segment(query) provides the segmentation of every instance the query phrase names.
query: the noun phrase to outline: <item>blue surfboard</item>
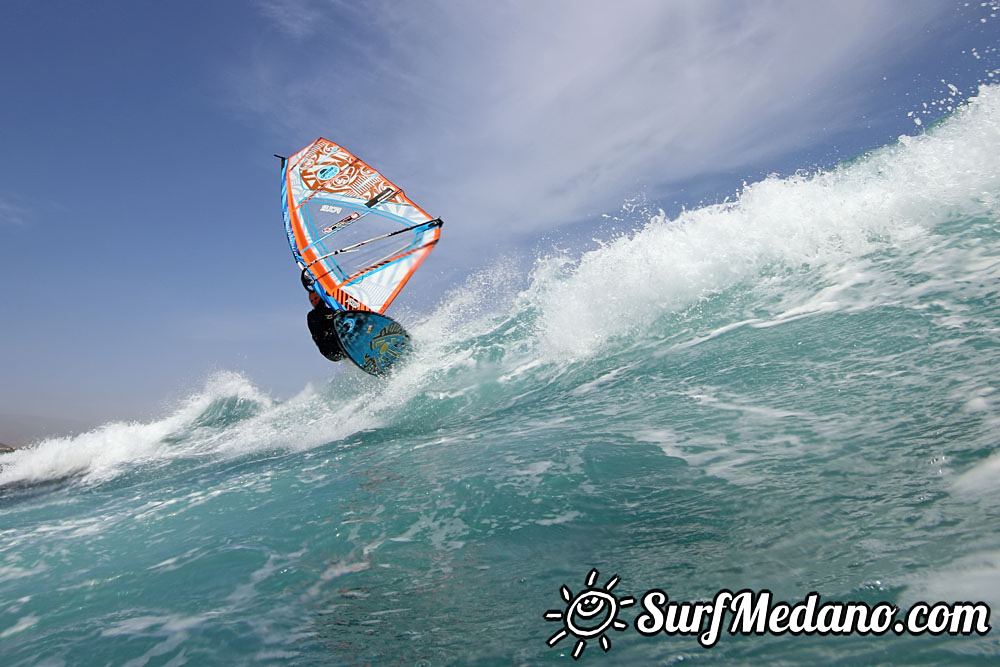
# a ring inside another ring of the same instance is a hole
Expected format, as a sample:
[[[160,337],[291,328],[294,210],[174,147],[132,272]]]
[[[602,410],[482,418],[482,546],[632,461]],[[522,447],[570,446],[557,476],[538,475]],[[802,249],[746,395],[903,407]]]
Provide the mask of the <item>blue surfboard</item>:
[[[368,311],[345,310],[337,312],[334,316],[334,328],[347,356],[358,366],[367,373],[378,376],[387,374],[395,363],[408,351],[410,338],[404,328],[389,317]]]

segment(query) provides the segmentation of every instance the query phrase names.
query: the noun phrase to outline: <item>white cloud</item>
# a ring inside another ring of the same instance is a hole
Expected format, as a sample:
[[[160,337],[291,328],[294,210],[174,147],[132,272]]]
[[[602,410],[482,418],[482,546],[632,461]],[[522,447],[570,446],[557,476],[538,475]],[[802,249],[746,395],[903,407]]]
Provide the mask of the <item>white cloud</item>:
[[[8,224],[20,226],[26,223],[28,213],[27,209],[8,200],[0,199],[0,224]]]
[[[328,4],[314,0],[257,0],[257,4],[263,14],[275,23],[280,30],[293,38],[300,39],[315,32],[328,14]]]
[[[306,141],[321,133],[341,141],[419,192],[432,192],[435,201],[471,223],[448,234],[479,234],[503,220],[505,233],[537,231],[615,207],[638,190],[702,174],[742,168],[802,146],[812,134],[849,126],[858,121],[858,89],[870,85],[878,66],[901,52],[895,40],[913,37],[937,14],[949,8],[934,3],[853,1],[819,2],[649,2],[645,0],[463,3],[444,1],[433,3],[365,3],[366,16],[341,3],[327,4],[321,32],[298,31],[287,62],[268,56],[243,78],[257,112],[285,123]],[[288,16],[304,5],[315,26],[319,6],[296,0],[280,10],[278,0],[270,1],[270,16]],[[341,40],[333,26],[347,26]]]

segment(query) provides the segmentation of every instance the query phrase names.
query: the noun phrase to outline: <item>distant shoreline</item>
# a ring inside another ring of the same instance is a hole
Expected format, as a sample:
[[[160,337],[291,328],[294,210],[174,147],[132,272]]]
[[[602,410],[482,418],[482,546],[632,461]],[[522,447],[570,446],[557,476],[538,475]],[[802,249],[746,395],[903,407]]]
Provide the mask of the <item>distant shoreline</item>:
[[[0,453],[7,453],[15,451],[15,448],[6,445],[2,443],[0,443]]]
[[[0,445],[15,450],[52,438],[69,437],[92,430],[106,421],[64,416],[38,415],[10,412],[4,412],[0,408]]]

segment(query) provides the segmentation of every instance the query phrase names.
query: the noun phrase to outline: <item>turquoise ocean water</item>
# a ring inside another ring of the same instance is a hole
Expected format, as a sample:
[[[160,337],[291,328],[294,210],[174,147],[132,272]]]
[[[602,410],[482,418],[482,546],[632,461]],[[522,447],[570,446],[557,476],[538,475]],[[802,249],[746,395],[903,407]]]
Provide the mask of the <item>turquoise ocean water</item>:
[[[826,601],[886,602],[905,610],[917,602],[981,601],[1000,609],[1000,90],[994,85],[928,130],[821,173],[769,179],[749,185],[732,202],[650,219],[644,227],[576,257],[538,258],[528,285],[503,298],[503,270],[481,272],[422,322],[408,323],[419,346],[415,359],[387,382],[348,371],[287,401],[273,401],[238,374],[220,374],[174,413],[151,424],[112,423],[73,438],[51,439],[0,459],[0,665],[396,664],[572,664],[576,636],[546,644],[565,622],[543,618],[548,610],[567,610],[559,588],[578,593],[595,567],[599,586],[618,575],[614,593],[624,599],[658,587],[676,601],[710,600],[720,589],[766,590],[793,604],[815,590]],[[999,631],[980,636],[742,636],[726,634],[709,650],[691,636],[641,636],[631,624],[642,611],[638,604],[618,611],[626,630],[608,630],[609,652],[590,639],[579,664],[747,663],[996,664],[1000,657]]]

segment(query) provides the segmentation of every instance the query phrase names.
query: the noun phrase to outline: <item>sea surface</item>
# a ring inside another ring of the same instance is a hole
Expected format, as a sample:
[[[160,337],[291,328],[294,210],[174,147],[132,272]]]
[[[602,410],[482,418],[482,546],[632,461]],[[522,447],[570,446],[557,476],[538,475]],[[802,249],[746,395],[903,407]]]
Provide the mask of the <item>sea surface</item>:
[[[289,400],[272,400],[239,374],[222,372],[172,414],[152,423],[117,423],[0,456],[0,665],[404,664],[573,664],[582,621],[568,603],[584,589],[599,588],[623,603],[612,611],[623,626],[587,637],[578,664],[743,663],[998,664],[1000,631],[967,635],[722,634],[711,649],[691,634],[643,636],[635,627],[646,591],[659,588],[673,601],[710,601],[720,590],[767,592],[792,605],[815,591],[823,601],[898,606],[900,617],[917,602],[979,602],[1000,613],[1000,86],[987,86],[942,121],[832,169],[752,182],[728,203],[661,215],[582,254],[539,256],[526,286],[507,292],[503,268],[482,270],[422,321],[406,322],[418,345],[414,358],[387,381],[347,368]]]

